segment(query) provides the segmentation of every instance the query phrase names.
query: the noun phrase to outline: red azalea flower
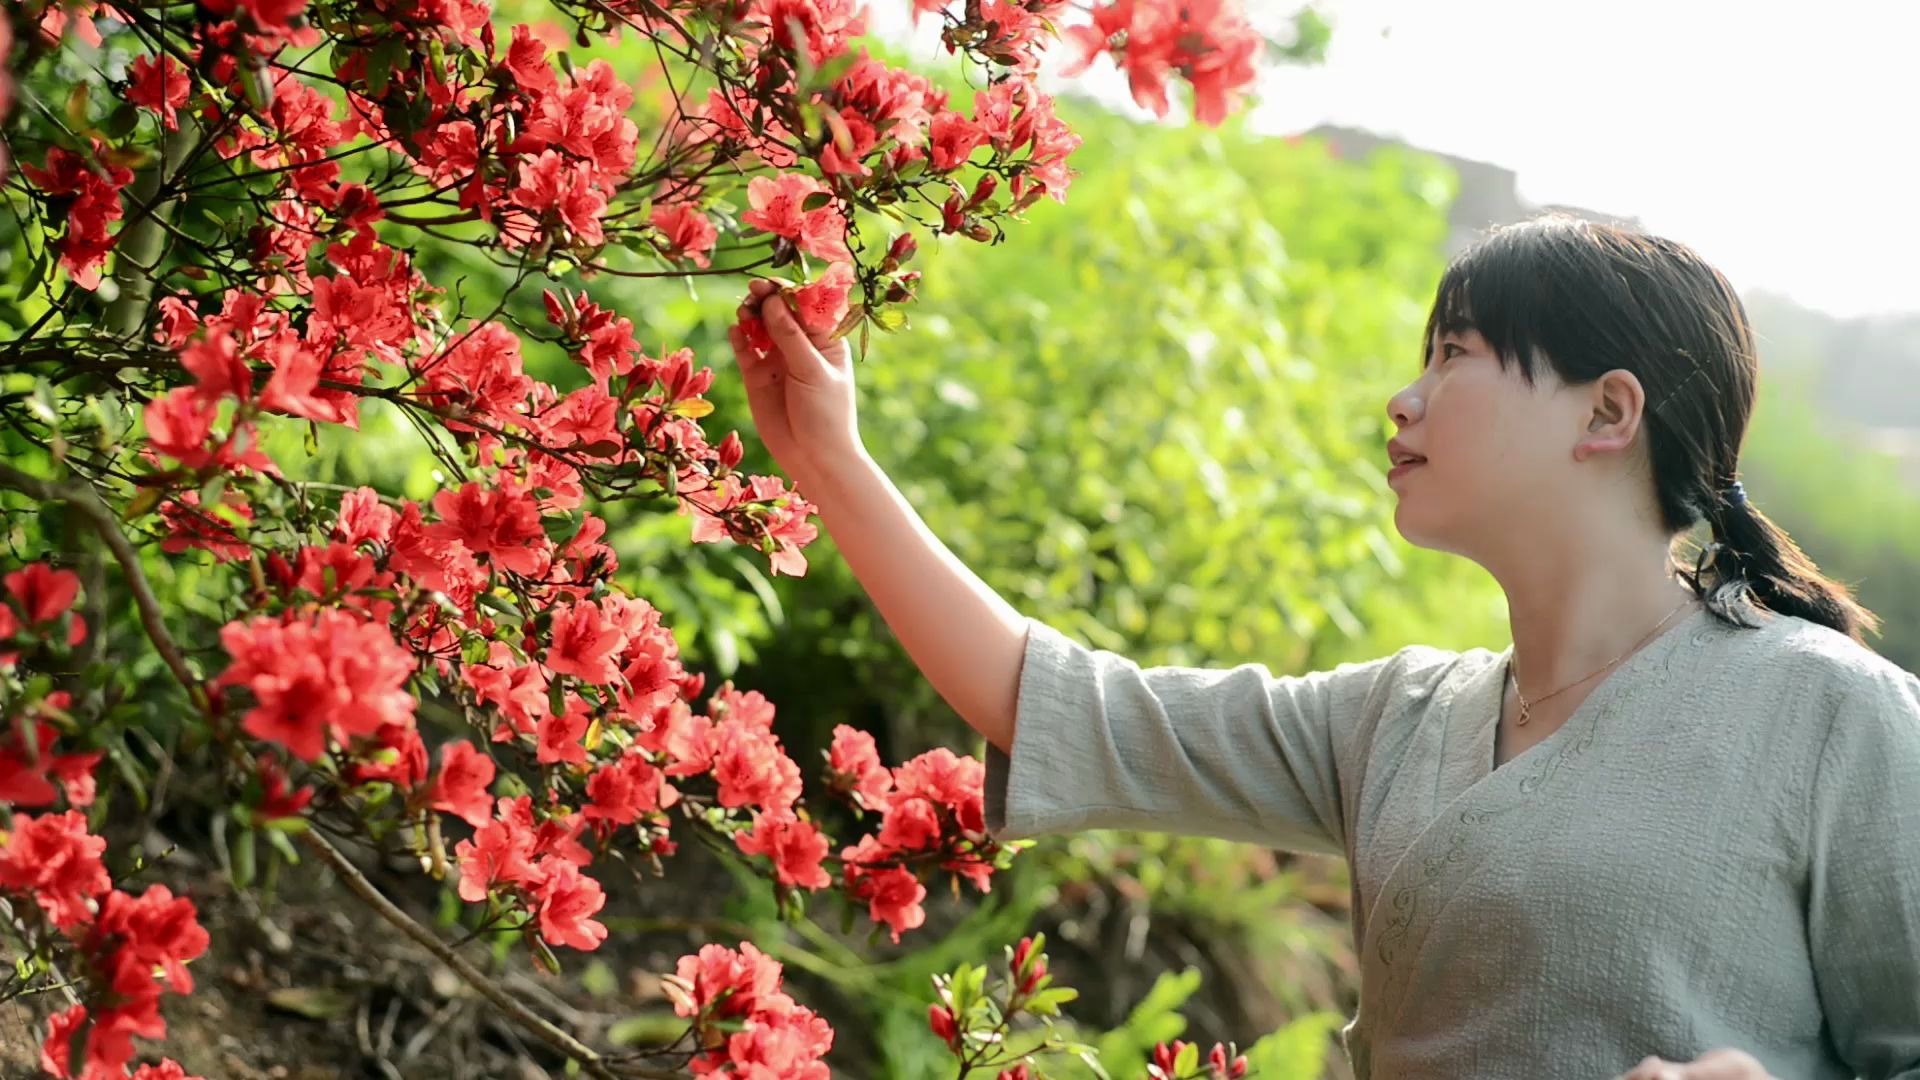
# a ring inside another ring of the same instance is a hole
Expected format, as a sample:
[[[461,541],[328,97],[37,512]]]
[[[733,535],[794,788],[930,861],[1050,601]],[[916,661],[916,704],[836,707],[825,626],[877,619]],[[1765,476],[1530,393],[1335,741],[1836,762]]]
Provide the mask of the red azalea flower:
[[[605,894],[595,880],[582,874],[574,862],[555,856],[541,858],[536,870],[540,880],[531,888],[531,898],[538,917],[542,938],[552,944],[560,944],[587,951],[596,949],[607,935],[607,927],[589,917],[604,906]]]
[[[100,858],[106,843],[104,838],[88,834],[85,817],[77,811],[31,817],[14,813],[11,829],[0,849],[0,886],[32,896],[58,928],[69,929],[83,924],[93,917],[87,902],[111,889],[111,880]]]
[[[753,829],[735,833],[734,839],[739,850],[748,855],[764,855],[773,861],[777,878],[782,884],[816,890],[831,885],[831,878],[821,865],[829,846],[827,839],[814,824],[791,817],[779,817],[769,814],[755,814]]]
[[[256,702],[242,723],[250,735],[280,743],[303,760],[314,761],[324,752],[329,733],[343,742],[355,735],[371,735],[385,723],[411,727],[415,700],[404,686],[415,668],[413,657],[395,642],[387,629],[342,609],[327,609],[308,620],[298,617],[284,621],[263,617],[225,625],[220,636],[234,663],[214,682],[217,686],[246,685]]]
[[[637,753],[626,753],[612,763],[597,768],[587,781],[586,792],[589,801],[583,810],[584,817],[591,821],[605,821],[615,825],[631,824],[641,816],[672,806],[678,801],[679,793],[665,778],[664,774]]]
[[[129,102],[160,114],[164,127],[170,131],[178,129],[177,110],[187,102],[192,82],[183,66],[170,56],[135,58],[130,67],[130,86],[125,96]]]
[[[79,592],[80,580],[75,572],[55,569],[42,562],[35,562],[6,574],[3,579],[6,590],[19,606],[29,624],[52,622],[72,607]]]
[[[495,779],[496,767],[492,759],[463,739],[448,743],[442,747],[440,772],[435,777],[429,799],[430,808],[451,813],[477,828],[486,825],[492,818],[492,798],[487,789]]]

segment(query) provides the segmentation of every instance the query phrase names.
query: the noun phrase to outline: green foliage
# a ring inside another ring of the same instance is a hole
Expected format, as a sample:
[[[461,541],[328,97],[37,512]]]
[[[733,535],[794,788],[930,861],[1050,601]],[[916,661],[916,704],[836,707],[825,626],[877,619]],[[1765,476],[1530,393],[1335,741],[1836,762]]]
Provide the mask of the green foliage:
[[[1761,383],[1761,399],[1742,454],[1743,469],[1755,504],[1780,524],[1827,575],[1853,587],[1859,600],[1883,619],[1881,638],[1867,640],[1878,651],[1908,670],[1920,670],[1920,495],[1892,458],[1863,447],[1857,433],[1817,409],[1812,374],[1769,368]]]
[[[1322,1075],[1330,1045],[1329,1038],[1344,1024],[1344,1018],[1334,1012],[1317,1012],[1300,1017],[1279,1030],[1264,1037],[1246,1050],[1250,1075],[1265,1080],[1311,1080]]]

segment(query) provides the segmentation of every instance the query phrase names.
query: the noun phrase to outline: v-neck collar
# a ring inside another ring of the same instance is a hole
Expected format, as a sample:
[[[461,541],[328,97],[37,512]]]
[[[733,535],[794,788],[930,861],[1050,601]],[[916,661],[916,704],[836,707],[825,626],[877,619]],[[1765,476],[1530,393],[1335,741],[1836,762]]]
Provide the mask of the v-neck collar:
[[[1711,617],[1704,605],[1698,606],[1612,669],[1553,733],[1495,768],[1494,763],[1495,739],[1513,652],[1512,644],[1494,655],[1492,660],[1468,676],[1450,702],[1449,725],[1470,740],[1471,751],[1465,761],[1472,763],[1467,785],[1510,771],[1523,771],[1529,761],[1554,755],[1556,746],[1592,724],[1594,718],[1640,679],[1641,672],[1668,657],[1698,620]]]

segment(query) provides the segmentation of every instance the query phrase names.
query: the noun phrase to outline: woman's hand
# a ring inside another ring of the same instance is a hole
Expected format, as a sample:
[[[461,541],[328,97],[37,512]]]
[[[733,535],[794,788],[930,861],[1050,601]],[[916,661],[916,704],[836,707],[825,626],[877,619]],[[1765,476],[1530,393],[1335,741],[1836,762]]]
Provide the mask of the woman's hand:
[[[1718,1049],[1707,1053],[1690,1063],[1668,1062],[1656,1056],[1649,1056],[1617,1080],[1775,1080],[1762,1064],[1748,1053],[1732,1049]]]
[[[812,472],[837,458],[857,454],[860,450],[850,349],[846,341],[823,333],[810,336],[798,321],[776,283],[762,279],[751,282],[748,299],[739,306],[740,321],[728,333],[741,370],[759,437],[788,476],[803,483]]]

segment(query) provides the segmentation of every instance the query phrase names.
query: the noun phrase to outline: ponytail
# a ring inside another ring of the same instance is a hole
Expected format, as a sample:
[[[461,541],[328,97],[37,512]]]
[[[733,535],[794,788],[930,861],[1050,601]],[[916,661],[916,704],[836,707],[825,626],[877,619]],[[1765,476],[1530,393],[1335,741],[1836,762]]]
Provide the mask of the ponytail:
[[[1863,631],[1878,632],[1879,618],[1856,601],[1848,588],[1825,577],[1787,533],[1747,501],[1743,486],[1738,483],[1714,494],[1706,517],[1713,539],[1702,548],[1690,572],[1683,568],[1679,572],[1714,615],[1734,625],[1753,627],[1747,616],[1754,607],[1780,614],[1793,615],[1833,629],[1864,645]]]

